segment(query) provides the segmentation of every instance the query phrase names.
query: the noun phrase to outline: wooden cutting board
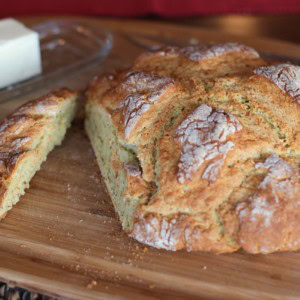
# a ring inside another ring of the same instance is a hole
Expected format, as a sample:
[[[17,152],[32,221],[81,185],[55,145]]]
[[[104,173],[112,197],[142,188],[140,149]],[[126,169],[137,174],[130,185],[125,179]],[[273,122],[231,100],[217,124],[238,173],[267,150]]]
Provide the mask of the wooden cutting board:
[[[77,119],[62,145],[56,148],[33,179],[30,188],[18,204],[0,224],[0,279],[30,289],[54,296],[78,299],[173,299],[177,298],[234,299],[300,299],[300,253],[284,253],[268,255],[249,255],[242,252],[225,255],[217,255],[199,252],[191,253],[183,251],[175,253],[144,246],[129,238],[123,233],[101,180],[92,149],[83,130],[82,121]],[[127,66],[142,49],[138,45],[142,44],[151,45],[153,38],[158,44],[164,41],[184,44],[197,41],[236,41],[245,43],[262,51],[300,58],[300,46],[283,42],[232,36],[216,32],[192,28],[137,21],[101,20],[83,18],[79,21],[106,27],[114,32],[115,37],[113,50],[104,64],[96,64],[56,83],[43,85],[31,94],[0,105],[1,117],[28,99],[37,96],[58,85],[64,85],[74,88],[83,89],[94,74],[103,72],[112,68]],[[27,24],[43,21],[41,19],[26,19]]]

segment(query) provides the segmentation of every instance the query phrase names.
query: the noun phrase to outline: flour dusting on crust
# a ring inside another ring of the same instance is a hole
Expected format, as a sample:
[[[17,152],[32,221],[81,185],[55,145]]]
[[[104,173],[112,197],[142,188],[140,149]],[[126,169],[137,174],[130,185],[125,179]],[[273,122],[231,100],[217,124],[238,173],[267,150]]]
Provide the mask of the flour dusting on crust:
[[[253,49],[243,45],[236,43],[227,43],[225,44],[219,44],[208,46],[192,46],[184,48],[180,50],[182,54],[186,56],[188,58],[194,61],[200,61],[206,59],[208,59],[222,55],[233,52],[242,52],[250,54],[256,57],[259,57],[259,54]]]
[[[297,66],[289,64],[279,64],[270,66],[257,68],[254,72],[255,74],[263,76],[267,78],[277,85],[279,89],[280,89],[296,99],[300,105],[300,66]]]
[[[124,133],[126,138],[129,138],[131,132],[137,123],[139,119],[144,113],[148,111],[150,107],[150,103],[149,102],[144,95],[136,94],[131,95],[127,96],[122,104],[122,108],[124,108]]]
[[[203,173],[201,177],[215,182],[219,170],[222,165],[227,154],[234,146],[234,142],[226,140],[228,135],[233,134],[242,129],[242,127],[239,122],[235,117],[220,110],[215,111],[209,106],[205,104],[202,104],[181,123],[177,129],[175,135],[175,139],[182,144],[182,151],[178,167],[177,179],[181,183],[192,179],[194,174],[205,161],[211,161]]]
[[[299,219],[300,194],[299,183],[299,170],[288,162],[283,160],[277,154],[273,154],[263,163],[257,163],[255,168],[268,170],[262,182],[258,186],[257,191],[245,202],[241,203],[236,207],[240,222],[240,228],[239,235],[241,244],[248,252],[257,253],[268,253],[276,251],[280,249],[297,249],[300,242],[299,235],[299,231],[296,227]]]
[[[177,227],[177,223],[180,220],[174,219],[167,221],[164,218],[161,220],[154,216],[149,216],[147,217],[139,217],[139,223],[134,224],[134,237],[139,241],[148,245],[155,247],[169,250],[176,251],[178,242],[181,235],[181,231]]]
[[[250,214],[250,222],[257,222],[257,217],[263,220],[263,226],[270,226],[274,212],[276,211],[276,206],[280,205],[280,199],[288,200],[294,197],[296,192],[295,188],[297,180],[299,179],[299,173],[297,169],[287,162],[278,157],[276,154],[272,154],[264,163],[257,163],[255,168],[263,168],[269,170],[263,181],[259,184],[257,192],[249,198],[250,206],[242,204],[238,207],[239,211],[240,219],[244,220],[247,215]],[[300,201],[300,194],[299,199]]]
[[[291,199],[295,194],[295,184],[299,178],[299,173],[298,169],[294,167],[290,164],[282,159],[277,155],[273,154],[263,163],[257,163],[255,168],[263,168],[269,170],[266,176],[259,186],[259,190],[264,190],[271,189],[272,193],[272,197],[274,201],[274,203],[279,204],[279,199],[282,198],[287,199]],[[265,198],[267,197],[259,196],[259,198]],[[255,206],[253,211],[256,211]],[[255,196],[253,198],[255,201]],[[300,201],[300,194],[299,199]]]
[[[128,163],[124,163],[124,167],[127,172],[128,176],[130,176],[137,177],[142,175],[142,173],[138,164],[134,162],[126,162]]]
[[[172,83],[172,79],[168,77],[162,77],[157,75],[153,75],[149,73],[145,72],[136,71],[132,71],[127,74],[127,76],[126,80],[122,83],[122,87],[131,93],[140,93],[144,94],[147,93],[154,94],[158,96],[162,94],[168,85]],[[154,101],[156,100],[151,100]]]
[[[167,77],[163,77],[144,72],[133,71],[135,72],[128,72],[126,80],[122,84],[122,88],[126,90],[129,94],[124,100],[121,104],[119,108],[123,109],[124,115],[124,133],[126,138],[128,139],[133,129],[136,125],[138,121],[144,113],[148,111],[153,104],[165,93],[168,88],[174,84],[171,78]]]
[[[246,46],[241,44],[235,43],[227,43],[223,44],[207,45],[206,44],[191,46],[183,48],[175,47],[166,47],[155,52],[153,52],[162,56],[179,56],[181,55],[193,61],[201,61],[207,59],[209,59],[226,54],[234,52],[243,52],[255,57],[259,57],[258,52],[252,48]]]
[[[18,137],[11,141],[11,147],[15,149],[18,149],[23,146],[27,143],[33,139],[29,136],[25,136],[23,137]]]

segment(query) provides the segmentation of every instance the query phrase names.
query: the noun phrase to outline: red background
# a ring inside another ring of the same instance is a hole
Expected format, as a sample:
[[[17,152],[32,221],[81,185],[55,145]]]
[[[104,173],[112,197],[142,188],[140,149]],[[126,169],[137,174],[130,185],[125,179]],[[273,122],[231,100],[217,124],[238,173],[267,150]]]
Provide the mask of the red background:
[[[135,16],[156,15],[168,17],[208,15],[219,15],[233,13],[273,14],[296,13],[300,13],[300,1],[298,0],[239,0],[109,0],[105,1],[101,0],[54,0],[50,1],[40,0],[2,0],[0,8],[0,17],[24,15],[49,14],[73,14],[89,15],[112,16]]]

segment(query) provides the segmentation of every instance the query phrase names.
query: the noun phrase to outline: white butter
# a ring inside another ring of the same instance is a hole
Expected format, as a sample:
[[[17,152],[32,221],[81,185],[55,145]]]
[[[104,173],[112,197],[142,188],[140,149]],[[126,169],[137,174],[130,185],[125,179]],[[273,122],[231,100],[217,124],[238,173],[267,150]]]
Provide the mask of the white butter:
[[[39,37],[37,33],[27,28],[22,23],[10,18],[6,19],[0,20],[0,89],[10,85],[29,78],[41,73],[41,59],[39,41]]]

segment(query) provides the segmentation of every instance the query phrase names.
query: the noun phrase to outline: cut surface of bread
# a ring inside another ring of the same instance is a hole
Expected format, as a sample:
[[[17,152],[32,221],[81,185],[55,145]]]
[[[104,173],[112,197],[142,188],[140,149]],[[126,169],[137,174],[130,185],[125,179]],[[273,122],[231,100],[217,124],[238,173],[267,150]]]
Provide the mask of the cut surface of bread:
[[[300,248],[300,231],[297,224],[300,216],[300,180],[299,176],[300,154],[300,144],[299,67],[288,64],[271,65],[259,57],[255,50],[235,43],[202,47],[168,48],[140,55],[130,70],[103,76],[93,81],[87,94],[88,98],[86,106],[86,130],[95,152],[103,177],[124,230],[132,237],[145,244],[174,251],[181,249],[208,251],[220,253],[233,252],[241,248],[250,253],[268,253],[278,251],[296,250]]]
[[[4,119],[0,124],[0,172],[1,176],[0,205],[0,218],[4,218],[7,212],[18,202],[20,197],[25,193],[25,189],[29,187],[29,183],[34,174],[39,170],[41,165],[46,159],[49,152],[57,145],[61,144],[67,130],[76,112],[76,105],[77,93],[71,91],[67,89],[60,89],[38,99],[29,102],[23,105]]]

